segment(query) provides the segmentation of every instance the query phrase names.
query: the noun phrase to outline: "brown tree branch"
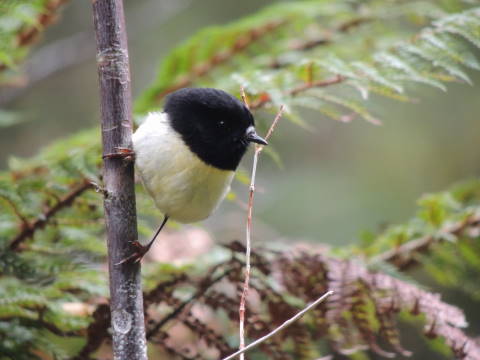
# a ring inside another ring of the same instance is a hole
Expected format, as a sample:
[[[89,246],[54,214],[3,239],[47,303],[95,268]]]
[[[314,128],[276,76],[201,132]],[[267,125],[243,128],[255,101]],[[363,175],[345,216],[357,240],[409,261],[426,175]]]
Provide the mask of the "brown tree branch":
[[[71,205],[73,201],[87,190],[93,187],[90,181],[85,179],[77,185],[69,192],[64,196],[53,206],[43,211],[41,215],[37,219],[32,222],[22,222],[22,230],[14,237],[9,246],[10,249],[15,251],[19,250],[19,246],[26,240],[33,237],[36,231],[44,228],[53,217],[61,210]]]
[[[108,257],[110,288],[111,329],[113,344],[113,355],[116,360],[147,360],[147,355],[140,267],[140,262],[121,261],[129,256],[134,249],[132,244],[138,240],[133,162],[119,157],[104,156],[104,202],[106,229],[108,246]],[[130,76],[127,38],[122,0],[97,0],[92,2],[97,48],[97,59],[100,93],[103,154],[116,154],[120,148],[132,150],[132,126]]]

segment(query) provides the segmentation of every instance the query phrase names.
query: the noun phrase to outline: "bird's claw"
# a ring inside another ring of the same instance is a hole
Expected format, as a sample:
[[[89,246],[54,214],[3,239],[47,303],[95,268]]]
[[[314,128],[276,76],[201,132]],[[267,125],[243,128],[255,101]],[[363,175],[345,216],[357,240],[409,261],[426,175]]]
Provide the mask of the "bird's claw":
[[[136,248],[136,249],[131,255],[117,263],[114,265],[120,265],[130,261],[134,264],[140,262],[143,257],[149,250],[153,244],[156,238],[168,220],[169,216],[165,216],[162,223],[155,233],[153,237],[147,245],[142,245],[139,241],[135,241],[131,242],[132,246]]]
[[[144,256],[148,251],[150,247],[148,246],[143,246],[140,242],[136,241],[135,241],[131,243],[136,249],[136,251],[129,256],[125,258],[119,262],[114,265],[118,266],[127,262],[131,262],[134,264],[140,262]]]
[[[132,149],[124,147],[116,147],[114,148],[115,152],[111,153],[104,154],[102,157],[104,159],[123,159],[127,161],[134,161],[135,159],[135,153]]]

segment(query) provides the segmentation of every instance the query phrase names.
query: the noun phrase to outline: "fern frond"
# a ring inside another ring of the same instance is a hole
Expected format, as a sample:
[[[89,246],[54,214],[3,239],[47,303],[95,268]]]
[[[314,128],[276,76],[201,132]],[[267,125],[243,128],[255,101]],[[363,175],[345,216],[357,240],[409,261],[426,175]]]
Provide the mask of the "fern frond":
[[[369,349],[381,356],[390,358],[396,354],[407,356],[411,353],[402,347],[398,327],[399,313],[420,316],[424,319],[426,338],[440,336],[450,348],[452,353],[462,359],[475,360],[480,357],[480,348],[473,339],[468,338],[462,330],[467,324],[463,312],[457,307],[443,302],[438,295],[419,288],[415,285],[375,271],[370,271],[358,261],[332,258],[312,249],[290,249],[284,252],[253,251],[257,269],[252,277],[252,292],[263,301],[251,303],[249,307],[250,321],[247,325],[247,333],[254,338],[264,335],[297,312],[298,308],[322,295],[327,289],[335,292],[328,300],[295,324],[261,346],[256,352],[277,358],[287,358],[293,354],[297,358],[319,356],[312,350],[320,347],[336,354],[352,355]],[[190,333],[185,348],[202,340],[209,350],[225,355],[232,351],[225,340],[228,335],[215,330],[196,317],[197,309],[212,312],[217,316],[225,316],[232,321],[237,320],[238,300],[234,291],[225,291],[225,287],[235,289],[241,279],[241,273],[243,246],[237,242],[226,246],[234,253],[231,259],[213,266],[204,277],[195,280],[187,273],[180,277],[162,282],[146,294],[149,317],[147,337],[162,349],[175,343],[175,335],[165,338],[158,325],[178,326]],[[181,289],[192,292],[192,281],[200,287],[195,286],[191,297],[185,302],[177,296]],[[87,344],[97,341],[89,353],[101,346],[98,337],[89,337]],[[192,307],[184,316],[171,316],[167,314],[176,314],[187,305]],[[169,308],[166,315],[159,316],[156,311]],[[224,275],[214,278],[213,274],[219,270]],[[107,336],[105,332],[101,341],[105,341]],[[381,343],[389,348],[383,350]],[[104,323],[102,318],[97,325]]]
[[[222,77],[225,72],[237,68],[239,64],[243,67],[253,68],[258,66],[275,67],[275,57],[287,56],[285,49],[292,53],[308,51],[329,43],[333,35],[328,35],[319,39],[306,36],[305,29],[311,26],[318,29],[320,34],[328,34],[332,31],[324,24],[329,23],[336,33],[345,34],[355,27],[360,26],[370,19],[357,16],[355,12],[355,5],[345,1],[332,3],[322,0],[316,0],[273,5],[254,15],[228,25],[211,27],[202,31],[175,49],[171,53],[160,66],[159,74],[153,86],[138,99],[136,106],[136,111],[142,113],[158,106],[163,98],[167,93],[184,86],[201,83],[210,84],[209,80],[201,78],[205,75],[215,72],[215,78],[218,72]],[[262,46],[252,48],[256,41],[261,41]],[[320,26],[316,21],[320,17],[324,25]],[[235,58],[235,65],[227,62]]]
[[[235,68],[225,62],[218,67],[212,66],[210,70],[215,72],[215,76],[205,79],[189,77],[189,84],[205,85],[223,88],[236,94],[242,85],[253,99],[253,108],[285,106],[294,114],[294,107],[304,104],[334,118],[350,121],[354,112],[375,125],[380,122],[346,90],[340,95],[336,85],[352,87],[359,91],[361,99],[368,99],[369,92],[402,101],[409,101],[404,89],[416,83],[430,86],[446,91],[445,82],[452,81],[472,82],[464,68],[480,69],[480,63],[472,51],[460,37],[465,38],[477,47],[480,25],[479,8],[474,7],[451,15],[444,9],[432,4],[415,2],[407,2],[403,4],[369,1],[362,3],[363,12],[360,17],[355,5],[347,1],[338,1],[328,7],[324,1],[298,2],[292,11],[282,7],[270,7],[249,22],[245,21],[210,30],[209,36],[214,38],[220,34],[234,34],[240,27],[245,31],[272,21],[281,25],[263,40],[264,46],[242,55],[237,59],[235,54],[231,54],[236,61]],[[158,106],[172,81],[160,75],[154,86],[139,100],[138,110],[144,111]],[[299,100],[303,97],[312,97],[311,90],[316,87],[329,87],[322,91],[317,105],[313,105],[311,99]],[[166,66],[176,58],[178,52],[184,52],[187,44],[175,50],[165,61]],[[408,22],[413,19],[417,27],[419,22],[429,25],[418,30]],[[326,8],[336,15],[324,22]],[[337,115],[329,104],[333,102],[343,113]],[[172,77],[185,75],[183,70],[170,72]],[[213,54],[220,49],[213,46],[203,52]],[[198,38],[194,37],[189,44],[200,48]],[[389,21],[390,29],[384,26],[384,21]],[[315,41],[309,34],[317,32]],[[291,117],[301,125],[298,116]],[[358,31],[352,32],[352,27],[358,27]]]
[[[480,27],[478,23],[478,18],[480,15],[480,9],[475,8],[473,9],[449,16],[445,18],[437,20],[434,24],[436,29],[440,32],[449,33],[461,36],[473,44],[476,48],[480,48]]]

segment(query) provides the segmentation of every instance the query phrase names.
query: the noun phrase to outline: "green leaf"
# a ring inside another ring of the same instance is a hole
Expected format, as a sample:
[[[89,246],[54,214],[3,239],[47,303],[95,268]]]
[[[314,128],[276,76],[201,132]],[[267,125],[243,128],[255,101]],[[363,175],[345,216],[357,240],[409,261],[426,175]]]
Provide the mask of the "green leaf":
[[[423,83],[437,88],[443,91],[446,91],[446,87],[440,82],[433,79],[432,78],[420,73],[410,64],[403,58],[399,57],[399,56],[384,52],[384,53],[375,54],[374,58],[378,64],[385,68],[390,67],[402,71],[403,73],[396,76],[395,77],[400,80],[406,81],[410,81]]]
[[[450,74],[470,84],[472,84],[471,80],[465,72],[453,61],[449,59],[441,58],[438,53],[427,46],[420,47],[413,45],[407,44],[400,49],[403,51],[408,52],[414,55],[414,56],[418,56],[430,62],[435,66],[440,67],[444,69]]]

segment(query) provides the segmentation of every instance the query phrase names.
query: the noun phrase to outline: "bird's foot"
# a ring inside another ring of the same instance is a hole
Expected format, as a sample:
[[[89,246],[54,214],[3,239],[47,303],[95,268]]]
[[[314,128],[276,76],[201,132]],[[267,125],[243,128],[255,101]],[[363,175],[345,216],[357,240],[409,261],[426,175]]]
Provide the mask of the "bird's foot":
[[[124,263],[129,262],[135,263],[140,262],[143,257],[149,250],[153,244],[156,238],[162,229],[165,225],[169,218],[166,214],[160,226],[156,231],[152,239],[151,239],[147,245],[142,245],[140,242],[136,241],[132,242],[132,245],[136,248],[134,252],[129,256],[116,264],[114,265],[120,265]]]
[[[135,159],[135,153],[132,149],[124,147],[116,147],[114,148],[115,152],[106,154],[102,156],[104,160],[105,159],[122,159],[126,161],[134,161]]]
[[[129,256],[125,258],[119,262],[115,264],[116,266],[129,262],[133,263],[137,263],[140,262],[149,249],[151,244],[149,244],[145,246],[140,243],[141,242],[135,241],[131,243],[135,248],[134,252]]]

